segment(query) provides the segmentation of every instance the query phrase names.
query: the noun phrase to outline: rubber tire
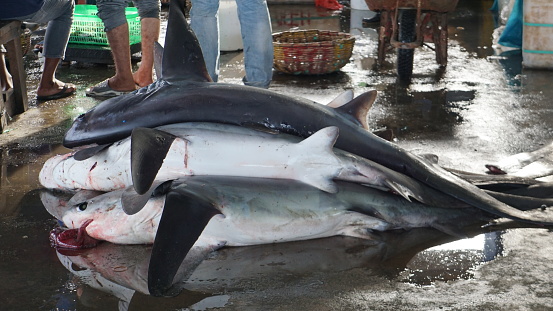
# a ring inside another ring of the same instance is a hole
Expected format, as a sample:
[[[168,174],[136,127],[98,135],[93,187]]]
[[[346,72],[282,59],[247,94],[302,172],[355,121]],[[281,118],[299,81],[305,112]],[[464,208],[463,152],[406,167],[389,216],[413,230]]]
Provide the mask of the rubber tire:
[[[398,33],[398,41],[404,43],[414,42],[416,39],[416,24],[415,22],[417,11],[413,9],[400,9],[398,13],[399,32]],[[414,49],[405,49],[397,48],[397,72],[399,80],[403,82],[410,82],[413,70]]]

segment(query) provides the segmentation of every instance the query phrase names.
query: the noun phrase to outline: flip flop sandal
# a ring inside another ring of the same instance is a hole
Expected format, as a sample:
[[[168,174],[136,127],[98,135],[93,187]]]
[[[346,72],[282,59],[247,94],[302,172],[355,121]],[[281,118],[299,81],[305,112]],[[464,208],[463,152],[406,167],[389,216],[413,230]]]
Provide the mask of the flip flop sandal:
[[[88,88],[85,92],[86,96],[95,97],[114,97],[126,94],[131,92],[135,90],[125,91],[119,91],[112,89],[108,84],[108,80],[110,79],[107,79],[90,88]]]
[[[60,91],[52,95],[38,96],[35,98],[39,101],[45,101],[59,99],[67,97],[74,94],[76,90],[71,91],[67,92],[68,88],[70,87],[75,88],[75,86],[71,84],[66,83]]]
[[[36,54],[44,52],[43,51],[43,49],[44,41],[40,41],[40,42],[36,44],[32,51]]]

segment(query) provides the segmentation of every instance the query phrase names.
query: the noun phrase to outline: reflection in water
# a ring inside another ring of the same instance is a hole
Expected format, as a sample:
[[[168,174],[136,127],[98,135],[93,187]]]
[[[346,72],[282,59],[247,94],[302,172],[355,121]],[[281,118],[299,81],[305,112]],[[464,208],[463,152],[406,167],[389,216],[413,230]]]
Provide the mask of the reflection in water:
[[[114,309],[109,306],[118,305],[119,310],[129,310],[133,304],[141,305],[141,309],[147,310],[146,306],[154,307],[158,310],[165,310],[188,306],[194,304],[211,295],[186,291],[182,292],[178,297],[167,298],[162,300],[149,296],[147,288],[147,274],[149,258],[151,253],[151,246],[139,245],[117,245],[109,243],[104,243],[95,248],[77,252],[57,251],[58,260],[72,273],[67,286],[76,288],[71,294],[76,300],[75,305],[88,305],[89,300],[96,309]],[[106,296],[110,299],[97,299],[102,296]],[[64,302],[71,299],[66,299],[59,301]]]
[[[20,202],[28,192],[40,187],[37,176],[42,167],[42,163],[53,154],[63,149],[60,145],[40,145],[30,148],[27,144],[32,145],[32,143],[28,142],[25,144],[18,144],[7,146],[0,148],[0,217],[17,216]]]
[[[503,67],[506,81],[509,86],[513,87],[513,91],[518,91],[521,86],[521,81],[520,76],[522,72],[522,50],[513,50],[511,51],[504,52],[497,56],[498,63]]]
[[[494,24],[485,20],[492,1],[461,1],[459,8],[450,15],[450,62],[442,77],[435,78],[435,60],[418,58],[414,87],[410,92],[477,90],[475,103],[458,101],[460,108],[452,108],[453,112],[462,111],[467,104],[472,106],[460,116],[466,119],[465,127],[476,128],[453,137],[444,135],[444,141],[453,149],[451,141],[456,139],[470,144],[470,148],[462,146],[450,152],[461,157],[459,164],[468,158],[461,154],[468,150],[495,150],[491,155],[498,157],[536,147],[540,143],[550,141],[551,129],[551,72],[534,70],[517,71],[515,58],[509,59],[510,64],[503,67],[503,59],[490,57],[490,35]],[[36,177],[43,161],[43,152],[27,154],[18,148],[27,150],[29,145],[36,145],[38,134],[3,149],[0,212],[0,294],[0,305],[8,310],[56,310],[56,306],[68,310],[117,310],[121,301],[114,296],[86,285],[64,267],[48,244],[48,232],[55,223],[41,205],[37,193],[28,191],[39,185]],[[498,277],[479,277],[474,287],[441,286],[433,295],[418,290],[423,299],[437,301],[433,306],[424,308],[413,302],[421,297],[405,299],[408,307],[395,305],[397,299],[379,299],[361,295],[345,281],[343,287],[364,299],[365,305],[371,304],[370,309],[384,309],[392,305],[400,310],[415,309],[439,309],[441,304],[452,309],[485,309],[506,295],[517,294],[502,307],[508,309],[548,308],[551,295],[550,286],[547,282],[548,264],[543,260],[551,257],[535,246],[544,246],[551,237],[545,231],[523,232],[528,238],[522,241],[510,239],[511,256],[488,266],[487,272]],[[387,86],[395,83],[392,65],[378,72],[370,71],[371,65],[361,66],[356,62],[354,66],[348,66],[341,75],[329,78],[323,85],[333,97],[345,86],[359,89],[358,84],[362,80],[371,89],[382,91],[377,103],[371,112],[371,119],[386,115],[386,121],[380,123],[402,129],[411,129],[404,107],[396,107],[395,90]],[[245,289],[253,292],[248,279],[236,279],[242,269],[238,248],[220,250],[197,269],[191,284],[209,291],[212,285],[214,290],[194,299],[184,299],[172,306],[172,310],[189,306],[201,307],[201,302],[213,298],[220,307],[228,302],[228,297],[214,296],[226,284],[235,284],[235,288],[227,287],[231,300],[235,290]],[[389,269],[390,273],[385,275],[396,280],[411,281],[404,275],[411,273],[413,267],[402,258],[389,259],[381,260],[383,267],[364,266],[358,269],[371,269],[383,274],[386,266],[397,267]],[[478,265],[480,259],[472,254],[481,250],[484,242],[483,258],[488,261],[487,245],[493,245],[492,233],[476,238],[478,246],[448,246],[449,250],[470,258],[474,263],[467,266],[469,270]],[[76,68],[63,68],[59,74],[79,79],[59,79],[79,82],[82,90],[110,74],[107,69],[84,70],[81,76]],[[276,88],[291,86],[287,93],[315,92],[319,88],[318,79],[311,79],[308,84],[302,84],[292,77],[287,84],[286,78],[277,76]],[[134,292],[127,307],[143,306],[142,310],[163,310],[162,299],[153,300],[150,296],[128,288]],[[262,274],[253,276],[272,286],[270,279],[263,276],[277,275],[288,263],[275,256],[264,264]],[[68,109],[72,117],[91,108],[97,101],[78,95]],[[384,296],[390,292],[401,298],[409,298],[409,291],[390,286],[375,292]],[[297,270],[290,278],[290,292],[297,290],[292,280],[325,268],[312,266],[311,270]],[[48,141],[60,141],[61,133],[66,126],[56,126],[48,129]],[[347,252],[364,254],[376,246],[355,244]],[[512,88],[503,90],[504,82],[521,85],[520,97],[511,96]],[[417,123],[423,131],[410,133],[421,137],[420,141],[427,145],[426,128]],[[413,262],[424,262],[425,253],[437,250],[432,248],[413,257]],[[34,72],[28,88],[33,92],[40,76]],[[489,141],[484,148],[474,139],[466,139],[480,135]],[[263,249],[274,256],[284,244]],[[470,292],[498,293],[492,297],[470,295]],[[441,250],[427,259],[444,258],[445,251]],[[374,45],[367,41],[366,55],[370,58]],[[422,118],[421,103],[414,113],[417,119]],[[220,284],[207,276],[214,274],[226,283]],[[489,254],[501,254],[501,242]],[[425,50],[415,53],[416,57],[434,52]],[[426,115],[431,116],[433,107],[427,103]],[[481,303],[471,304],[465,300],[475,298]],[[230,267],[232,259],[236,262],[232,271],[223,269]],[[41,109],[52,107],[54,102],[41,105]],[[406,104],[412,105],[413,98],[408,95]],[[391,116],[395,112],[400,120],[395,122]],[[453,118],[437,123],[458,122]],[[511,282],[504,277],[512,272],[513,276]],[[262,303],[249,305],[261,310]],[[417,274],[427,283],[423,271]],[[320,25],[303,24],[311,29]],[[521,302],[521,298],[533,300],[529,303]],[[439,296],[444,297],[453,301],[439,300]],[[63,153],[52,149],[44,152]],[[315,285],[308,290],[320,290]],[[286,7],[295,11],[295,5]],[[454,255],[448,255],[448,260],[454,259]],[[46,122],[37,117],[36,122]],[[434,113],[443,116],[449,113]],[[308,301],[315,306],[317,301]],[[211,271],[209,265],[218,270]],[[534,258],[543,262],[530,261]],[[288,300],[284,295],[281,301]]]
[[[390,84],[382,96],[386,96],[385,101],[388,105],[387,109],[388,113],[379,120],[378,125],[393,130],[398,136],[403,135],[420,132],[438,132],[442,135],[452,136],[457,125],[463,121],[461,112],[469,106],[475,97],[476,90],[453,90],[445,89],[425,91],[413,91],[397,85]]]
[[[438,281],[451,281],[461,279],[471,279],[474,275],[474,269],[483,262],[488,262],[502,255],[503,247],[501,237],[503,232],[491,232],[479,235],[473,238],[459,240],[436,246],[431,248],[416,255],[408,265],[406,271],[403,273],[405,282],[422,286],[425,285],[431,285]]]
[[[185,260],[177,277],[182,276],[176,283],[183,291],[176,297],[159,299],[148,295],[147,284],[147,269],[152,246],[140,245],[117,245],[105,242],[95,248],[78,251],[58,251],[57,256],[65,268],[71,272],[69,280],[59,292],[52,296],[57,306],[73,308],[80,305],[87,305],[90,300],[96,309],[102,309],[117,305],[120,310],[133,310],[132,306],[154,306],[158,311],[193,306],[197,309],[212,307],[224,307],[231,297],[234,290],[244,290],[248,280],[256,279],[277,280],[292,283],[318,273],[338,273],[360,268],[370,270],[374,274],[420,285],[429,285],[436,281],[446,281],[472,277],[471,270],[482,261],[483,248],[447,250],[425,249],[456,239],[433,229],[416,229],[408,231],[386,232],[380,234],[381,241],[376,242],[347,237],[336,237],[305,241],[244,247],[224,248],[215,252],[194,269],[191,275],[187,270],[190,264]],[[469,234],[476,234],[483,229],[475,229]]]

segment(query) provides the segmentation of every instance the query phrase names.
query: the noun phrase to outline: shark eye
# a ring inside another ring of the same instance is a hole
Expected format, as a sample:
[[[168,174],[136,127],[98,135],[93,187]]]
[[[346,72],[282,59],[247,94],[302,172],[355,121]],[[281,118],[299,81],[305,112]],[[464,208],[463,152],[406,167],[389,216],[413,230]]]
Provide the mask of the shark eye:
[[[77,205],[78,210],[83,211],[85,211],[87,208],[87,202],[84,202]]]

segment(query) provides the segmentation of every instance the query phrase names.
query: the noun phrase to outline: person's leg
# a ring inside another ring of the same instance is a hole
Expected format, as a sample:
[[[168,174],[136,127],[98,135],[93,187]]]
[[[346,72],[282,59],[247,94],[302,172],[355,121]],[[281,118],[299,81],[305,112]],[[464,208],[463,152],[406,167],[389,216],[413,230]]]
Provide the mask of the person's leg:
[[[143,87],[153,83],[153,74],[154,52],[154,43],[159,39],[160,24],[160,20],[156,18],[145,18],[141,20],[141,34],[142,56],[140,66],[138,70],[133,75],[135,83],[141,87]]]
[[[266,0],[237,0],[238,11],[244,48],[244,59],[246,76],[243,80],[246,85],[268,88],[272,78],[273,56],[273,48],[271,23]]]
[[[154,45],[159,40],[160,26],[160,21],[159,17],[160,11],[160,4],[159,0],[135,0],[134,2],[141,18],[141,44],[142,56],[140,66],[138,70],[133,75],[135,83],[141,87],[147,86],[153,82]]]
[[[214,82],[217,82],[219,71],[219,39],[218,16],[219,0],[191,0],[192,4],[190,15],[191,20],[190,25],[197,37],[200,44],[208,72]]]
[[[106,34],[112,54],[115,66],[115,75],[108,79],[107,86],[113,90],[125,92],[135,90],[136,88],[132,73],[130,50],[128,25],[126,20],[125,11],[128,3],[124,0],[108,0],[97,0],[98,15],[102,20],[106,30]]]
[[[45,57],[44,66],[41,79],[37,91],[37,97],[41,97],[50,96],[58,93],[64,91],[64,87],[71,88],[64,92],[71,92],[75,90],[75,85],[68,83],[64,83],[60,81],[55,78],[55,73],[61,58],[53,58]]]
[[[45,60],[43,72],[37,91],[37,97],[47,97],[56,94],[60,94],[59,98],[76,91],[75,84],[64,83],[56,79],[55,74],[59,63],[64,56],[65,51],[69,38],[71,26],[73,19],[74,2],[70,0],[47,0],[39,11],[30,19],[25,20],[38,23],[44,23],[48,22],[44,39],[43,53]]]
[[[0,91],[4,92],[8,90],[13,87],[13,79],[7,68],[7,66],[5,60],[5,56],[4,56],[7,51],[5,49],[3,45],[0,45]]]
[[[106,34],[110,47],[114,61],[115,67],[115,75],[108,80],[108,86],[117,91],[132,91],[136,89],[136,85],[133,78],[131,61],[128,24],[125,23],[106,32]]]

